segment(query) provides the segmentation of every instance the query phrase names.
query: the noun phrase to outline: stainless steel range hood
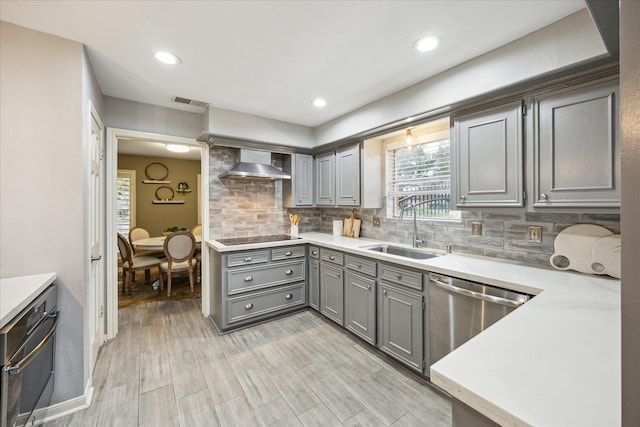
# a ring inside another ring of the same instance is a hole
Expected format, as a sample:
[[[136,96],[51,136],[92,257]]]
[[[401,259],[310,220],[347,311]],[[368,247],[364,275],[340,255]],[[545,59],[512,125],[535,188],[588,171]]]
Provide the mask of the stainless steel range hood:
[[[278,169],[271,165],[271,153],[264,151],[240,149],[239,160],[231,169],[219,175],[219,179],[262,179],[266,180],[285,179],[291,179],[290,175]]]

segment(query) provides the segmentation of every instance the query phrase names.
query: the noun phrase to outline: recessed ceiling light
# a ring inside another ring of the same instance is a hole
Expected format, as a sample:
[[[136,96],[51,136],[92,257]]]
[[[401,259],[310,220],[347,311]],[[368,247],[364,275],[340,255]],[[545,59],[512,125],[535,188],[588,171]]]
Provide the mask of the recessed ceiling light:
[[[312,102],[314,106],[319,107],[319,108],[322,107],[326,106],[327,104],[325,100],[321,98],[317,98]]]
[[[420,52],[426,52],[430,51],[434,49],[438,46],[440,42],[440,38],[436,36],[428,36],[418,40],[413,44],[414,48]]]
[[[189,151],[190,147],[185,145],[171,144],[166,144],[166,148],[170,151],[180,153],[184,153]]]
[[[171,65],[175,65],[180,63],[181,62],[180,58],[173,54],[169,52],[163,51],[157,51],[155,54],[155,58],[159,61],[165,64]]]

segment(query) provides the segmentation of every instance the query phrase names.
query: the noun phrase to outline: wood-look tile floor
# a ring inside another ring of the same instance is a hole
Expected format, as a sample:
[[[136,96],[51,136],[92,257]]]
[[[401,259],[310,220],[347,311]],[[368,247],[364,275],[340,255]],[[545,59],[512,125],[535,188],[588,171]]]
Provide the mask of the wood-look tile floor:
[[[215,332],[201,313],[200,300],[184,301],[159,301],[137,305],[119,310],[119,335],[101,348],[94,374],[94,397],[90,408],[47,423],[46,427],[73,426],[357,426],[451,426],[451,405],[449,400],[403,368],[391,363],[363,343],[315,313],[306,311],[221,336]]]

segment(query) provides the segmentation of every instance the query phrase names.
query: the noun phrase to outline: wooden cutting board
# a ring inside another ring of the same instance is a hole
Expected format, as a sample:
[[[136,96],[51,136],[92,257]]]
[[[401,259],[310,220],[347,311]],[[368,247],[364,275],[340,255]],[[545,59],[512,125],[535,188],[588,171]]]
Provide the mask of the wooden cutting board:
[[[615,234],[613,235],[604,237],[598,240],[593,247],[591,269],[597,274],[606,274],[619,279],[621,278],[621,238],[620,234]]]
[[[356,219],[355,209],[353,209],[351,213],[350,217],[344,219],[343,224],[343,231],[342,235],[348,237],[352,237],[352,235],[354,223]]]
[[[602,226],[590,224],[578,224],[566,228],[559,233],[554,242],[554,252],[550,258],[550,262],[553,267],[560,270],[568,270],[570,269],[584,273],[593,274],[605,274],[603,273],[597,273],[591,268],[593,253],[593,248],[600,239],[607,236],[615,234]],[[567,261],[567,265],[563,265],[564,257]]]
[[[354,237],[358,238],[360,233],[361,221],[360,219],[354,219],[353,224],[352,230],[351,232],[350,237]]]

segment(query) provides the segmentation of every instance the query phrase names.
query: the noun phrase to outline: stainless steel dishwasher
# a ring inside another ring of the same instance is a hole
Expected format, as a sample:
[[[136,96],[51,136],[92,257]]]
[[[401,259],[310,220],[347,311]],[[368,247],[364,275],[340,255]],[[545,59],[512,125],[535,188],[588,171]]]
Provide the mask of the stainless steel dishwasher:
[[[491,286],[433,273],[429,273],[429,346],[430,364],[434,363],[526,302],[531,296]]]

